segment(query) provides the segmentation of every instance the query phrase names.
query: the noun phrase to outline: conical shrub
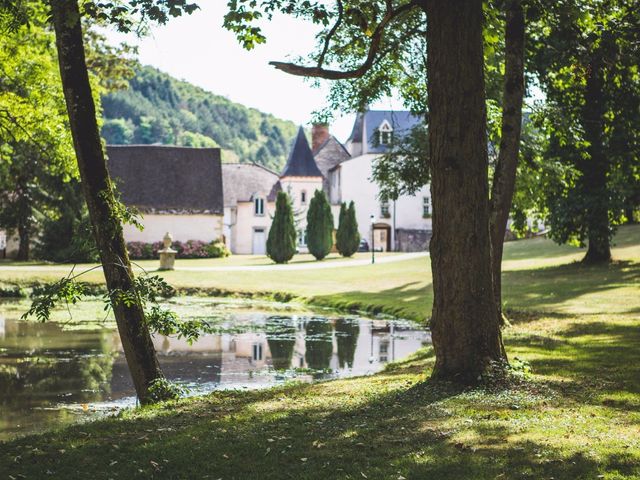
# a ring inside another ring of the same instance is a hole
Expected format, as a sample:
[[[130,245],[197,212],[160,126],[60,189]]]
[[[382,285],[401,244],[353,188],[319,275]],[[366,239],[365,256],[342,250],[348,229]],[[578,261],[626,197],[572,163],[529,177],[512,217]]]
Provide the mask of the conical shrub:
[[[307,246],[309,251],[317,260],[321,260],[329,254],[333,245],[333,217],[330,205],[323,190],[316,190],[313,197],[310,202],[307,214],[307,228],[306,226]]]
[[[359,235],[354,203],[352,200],[347,208],[346,203],[342,203],[340,213],[338,230],[336,236],[336,246],[341,256],[350,257],[358,250],[360,242],[360,235]]]
[[[275,263],[286,263],[292,258],[296,251],[296,233],[295,229],[292,205],[288,195],[284,192],[279,192],[276,201],[276,209],[274,217],[269,233],[267,241],[267,254]]]

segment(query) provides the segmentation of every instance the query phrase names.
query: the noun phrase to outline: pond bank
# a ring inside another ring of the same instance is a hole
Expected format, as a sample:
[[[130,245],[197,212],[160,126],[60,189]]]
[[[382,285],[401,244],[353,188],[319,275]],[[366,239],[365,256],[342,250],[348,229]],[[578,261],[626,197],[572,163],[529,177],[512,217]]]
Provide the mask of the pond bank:
[[[430,348],[375,375],[308,385],[287,385],[263,391],[225,392],[122,413],[119,417],[0,444],[0,472],[4,478],[43,478],[192,478],[407,479],[436,478],[440,480],[514,478],[631,479],[640,477],[640,379],[634,366],[640,364],[640,334],[635,316],[629,314],[561,316],[529,315],[505,331],[509,357],[528,359],[534,373],[503,391],[461,390],[452,385],[426,383],[434,359]],[[601,358],[616,358],[604,366]]]
[[[314,310],[300,305],[205,297],[173,297],[164,304],[186,320],[198,319],[206,324],[201,336],[193,345],[180,338],[154,335],[153,340],[162,369],[167,378],[188,389],[188,395],[203,395],[217,390],[266,388],[290,382],[309,382],[377,373],[388,363],[412,354],[429,341],[429,334],[412,322],[341,315],[331,310]],[[102,303],[97,299],[73,307],[69,312],[58,309],[47,323],[19,320],[29,302],[0,302],[0,406],[0,439],[100,417],[137,404],[114,321],[102,312]]]

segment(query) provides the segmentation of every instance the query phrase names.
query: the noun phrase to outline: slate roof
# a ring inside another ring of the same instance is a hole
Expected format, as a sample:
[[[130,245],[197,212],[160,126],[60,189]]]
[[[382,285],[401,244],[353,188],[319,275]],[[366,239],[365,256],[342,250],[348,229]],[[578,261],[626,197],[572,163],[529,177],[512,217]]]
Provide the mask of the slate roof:
[[[351,158],[350,154],[345,148],[334,136],[330,136],[322,145],[320,145],[315,153],[314,157],[316,164],[323,175],[323,190],[328,193],[330,191],[329,176],[329,172],[340,163]]]
[[[294,176],[303,177],[323,177],[315,161],[303,129],[300,126],[286,165],[280,177]]]
[[[421,117],[416,116],[407,111],[375,110],[367,110],[366,112],[358,114],[351,134],[348,140],[353,143],[359,143],[366,142],[366,148],[363,149],[363,153],[383,153],[388,148],[384,145],[379,145],[376,137],[378,128],[386,119],[392,127],[395,135],[402,135],[407,133],[416,125],[424,121]]]
[[[236,206],[238,202],[251,201],[255,195],[264,196],[268,198],[271,196],[275,197],[274,189],[276,184],[279,184],[279,175],[262,166],[252,163],[232,163],[222,165],[222,171],[224,190],[224,206],[229,207]]]
[[[223,214],[223,190],[220,152],[220,148],[196,148],[149,145],[107,145],[108,168],[121,194],[121,199],[126,205],[135,206],[142,212],[173,213],[200,213]]]

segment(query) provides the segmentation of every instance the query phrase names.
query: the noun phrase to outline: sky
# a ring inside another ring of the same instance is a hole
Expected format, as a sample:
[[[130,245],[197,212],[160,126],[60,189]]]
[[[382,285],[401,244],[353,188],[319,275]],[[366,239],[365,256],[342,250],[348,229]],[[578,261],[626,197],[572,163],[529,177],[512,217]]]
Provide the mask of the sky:
[[[231,100],[307,127],[313,112],[325,106],[329,83],[324,82],[321,88],[313,88],[311,81],[280,72],[267,64],[272,60],[285,60],[312,52],[315,42],[315,25],[281,15],[263,26],[268,41],[251,51],[244,50],[238,43],[233,35],[222,27],[223,17],[226,11],[226,2],[216,1],[212,2],[200,2],[200,9],[191,15],[170,20],[167,25],[152,27],[149,35],[143,38],[108,32],[107,37],[115,43],[125,40],[130,44],[138,46],[140,62],[157,68],[179,79],[187,81]],[[340,141],[345,141],[350,134],[354,118],[353,114],[342,116],[336,112],[336,119],[330,126],[332,132]],[[401,109],[401,103],[391,99],[370,106],[381,109]]]

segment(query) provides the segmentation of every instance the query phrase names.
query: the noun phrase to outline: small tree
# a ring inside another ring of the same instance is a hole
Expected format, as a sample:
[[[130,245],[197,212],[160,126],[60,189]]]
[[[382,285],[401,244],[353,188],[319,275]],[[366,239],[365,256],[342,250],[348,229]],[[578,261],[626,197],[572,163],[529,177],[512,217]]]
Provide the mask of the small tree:
[[[360,237],[356,218],[354,202],[352,200],[347,208],[346,203],[342,203],[340,212],[339,225],[336,237],[336,243],[338,251],[342,256],[349,257],[353,255],[358,249],[360,242]]]
[[[267,254],[275,263],[286,263],[294,256],[296,249],[296,236],[292,206],[288,195],[284,192],[279,192],[277,196],[275,215],[269,233],[267,243]]]
[[[317,260],[322,260],[330,251],[333,244],[333,217],[329,203],[325,194],[322,190],[316,190],[311,200],[307,214],[307,225],[306,229],[307,237],[307,245],[310,252]]]

